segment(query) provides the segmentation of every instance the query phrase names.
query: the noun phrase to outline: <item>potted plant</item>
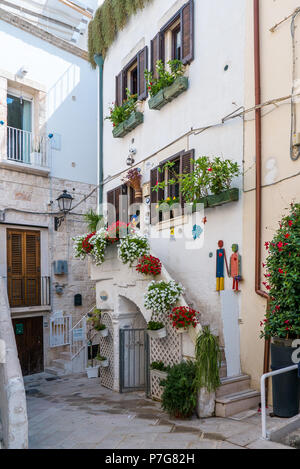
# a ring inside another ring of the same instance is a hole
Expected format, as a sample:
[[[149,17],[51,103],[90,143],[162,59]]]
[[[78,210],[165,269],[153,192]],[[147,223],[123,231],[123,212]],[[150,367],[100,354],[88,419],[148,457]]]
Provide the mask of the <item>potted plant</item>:
[[[126,89],[127,97],[124,101],[122,105],[113,104],[110,108],[110,115],[104,119],[106,119],[111,121],[113,125],[113,134],[114,138],[121,138],[128,134],[132,130],[136,127],[143,122],[144,117],[142,113],[136,110],[137,104],[137,95],[132,95],[128,89]]]
[[[189,327],[191,326],[194,328],[196,328],[198,322],[197,319],[197,315],[200,315],[196,311],[188,307],[181,306],[173,309],[169,317],[172,322],[173,327],[176,329],[177,333],[182,333],[187,332]]]
[[[142,203],[142,191],[141,184],[142,176],[140,168],[133,168],[128,171],[128,172],[123,180],[124,184],[130,185],[134,190],[135,192],[135,202],[138,203]]]
[[[170,307],[178,301],[184,290],[181,284],[177,283],[172,280],[170,282],[162,281],[156,282],[153,280],[148,286],[147,294],[146,292],[145,297],[145,305],[146,309],[152,310],[154,316],[156,316],[160,313],[167,313],[170,309]]]
[[[105,357],[104,357],[99,354],[99,356],[98,354],[96,358],[100,363],[100,367],[105,368],[109,367],[109,359]]]
[[[166,337],[167,335],[167,331],[165,326],[162,322],[154,321],[150,321],[147,326],[147,332],[150,337],[154,339],[161,339]]]
[[[93,341],[96,334],[95,329],[99,323],[99,318],[101,315],[101,311],[95,308],[88,318],[87,338],[90,358],[88,361],[88,365],[86,369],[87,375],[89,379],[97,378],[99,374],[99,366],[97,363],[97,359],[94,358]]]
[[[160,383],[163,387],[162,402],[162,408],[172,417],[183,419],[191,417],[195,411],[197,399],[194,382],[196,374],[196,364],[188,360],[188,362],[183,362],[172,367],[168,370],[168,374],[166,379]]]
[[[144,255],[139,261],[139,262],[136,268],[136,271],[144,275],[149,275],[156,276],[161,275],[162,267],[161,260],[151,255]]]
[[[141,257],[148,254],[150,250],[148,239],[137,232],[128,235],[122,239],[118,247],[118,252],[119,258],[123,264],[129,264],[131,268],[134,261],[135,261]]]
[[[96,327],[95,328],[99,333],[99,335],[103,338],[108,337],[109,330],[108,329],[103,323],[101,323]]]
[[[195,380],[195,386],[197,394],[197,413],[199,418],[205,418],[213,416],[215,409],[215,395],[216,391],[221,384],[219,374],[222,356],[217,337],[211,334],[209,327],[204,327],[201,333],[197,336],[195,348],[196,367]]]
[[[300,204],[292,204],[288,215],[279,222],[279,226],[271,242],[266,242],[265,246],[268,253],[266,263],[262,265],[266,268],[266,280],[264,284],[270,296],[269,307],[265,318],[261,325],[263,329],[261,336],[271,339],[271,369],[275,370],[294,365],[292,356],[295,351],[292,342],[300,337],[300,317],[299,313],[300,295],[300,258],[299,254],[300,240]],[[300,380],[297,375],[297,371],[292,371],[272,378],[273,384],[273,411],[276,416],[286,418],[299,414],[300,386]]]
[[[153,362],[151,363],[150,368],[151,374],[156,376],[163,380],[164,380],[167,378],[167,374],[170,368],[170,366],[165,366],[165,364],[161,361],[157,362]]]
[[[157,78],[154,78],[153,73],[145,69],[145,77],[147,82],[148,90],[150,95],[149,106],[150,109],[159,110],[169,102],[170,102],[182,93],[188,89],[188,78],[183,76],[185,71],[185,68],[180,60],[174,60],[167,61],[168,69],[166,68],[164,63],[161,59],[156,62]]]

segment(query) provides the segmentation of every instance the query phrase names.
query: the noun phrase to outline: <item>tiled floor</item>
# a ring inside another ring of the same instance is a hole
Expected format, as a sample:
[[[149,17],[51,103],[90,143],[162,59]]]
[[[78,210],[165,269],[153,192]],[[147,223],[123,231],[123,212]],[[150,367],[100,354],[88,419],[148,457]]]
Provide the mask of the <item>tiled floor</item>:
[[[254,410],[226,419],[215,418],[200,420],[195,417],[190,420],[183,421],[170,419],[161,409],[159,403],[146,399],[143,393],[125,394],[121,395],[110,391],[100,386],[99,379],[88,380],[84,375],[57,378],[44,374],[25,378],[27,396],[29,423],[29,447],[33,449],[179,449],[235,449],[258,448],[288,448],[278,444],[260,440],[260,415]],[[274,427],[279,419],[268,419],[268,425]]]

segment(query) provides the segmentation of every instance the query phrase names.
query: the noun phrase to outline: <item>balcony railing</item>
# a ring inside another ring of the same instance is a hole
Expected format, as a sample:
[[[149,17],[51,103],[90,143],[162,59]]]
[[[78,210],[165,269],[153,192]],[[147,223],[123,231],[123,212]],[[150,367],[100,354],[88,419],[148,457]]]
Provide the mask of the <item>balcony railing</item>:
[[[14,162],[33,166],[35,167],[48,168],[47,141],[46,137],[33,135],[31,132],[7,126],[5,134],[5,127],[1,133],[1,147],[2,159],[4,158],[5,146],[6,148],[6,159]],[[6,138],[6,146],[4,140]]]
[[[37,278],[21,277],[19,278],[6,278],[9,302],[11,308],[27,307],[40,306],[50,306],[51,302],[50,287],[50,277],[44,276]]]

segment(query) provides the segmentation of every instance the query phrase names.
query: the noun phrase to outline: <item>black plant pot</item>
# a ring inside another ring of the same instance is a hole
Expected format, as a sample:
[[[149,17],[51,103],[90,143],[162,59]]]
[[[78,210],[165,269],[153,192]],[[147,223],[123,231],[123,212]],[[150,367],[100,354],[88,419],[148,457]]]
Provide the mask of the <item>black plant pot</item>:
[[[298,371],[297,370],[272,377],[273,399],[273,411],[276,416],[283,418],[291,418],[299,413],[300,393],[300,380],[298,377]],[[292,360],[292,354],[296,350],[290,346],[292,341],[288,340],[272,338],[271,347],[271,369],[274,371],[291,366],[295,365]]]

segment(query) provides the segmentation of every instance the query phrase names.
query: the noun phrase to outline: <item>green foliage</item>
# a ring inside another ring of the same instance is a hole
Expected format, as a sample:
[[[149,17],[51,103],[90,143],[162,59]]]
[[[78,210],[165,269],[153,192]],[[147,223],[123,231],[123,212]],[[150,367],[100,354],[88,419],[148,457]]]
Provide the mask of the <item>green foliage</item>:
[[[265,327],[261,335],[268,338],[273,337],[288,338],[293,339],[300,336],[300,228],[300,204],[291,205],[290,213],[280,221],[279,228],[276,232],[271,243],[265,243],[268,254],[266,265],[267,271],[265,275],[267,281],[263,283],[269,292],[271,300],[270,299],[269,310],[264,321],[260,325]]]
[[[150,366],[151,369],[154,370],[165,372],[167,372],[170,368],[169,366],[165,366],[163,362],[161,361],[157,362],[152,362]]]
[[[107,358],[102,356],[98,354],[96,357],[96,360],[102,362],[102,361],[106,361],[107,359]]]
[[[142,9],[153,0],[105,0],[101,6],[97,10],[93,20],[89,23],[88,34],[88,43],[89,59],[93,68],[96,68],[96,64],[94,60],[94,56],[96,53],[105,57],[108,50],[114,41],[119,31],[120,31],[126,26],[132,15],[137,13],[137,11]]]
[[[186,203],[190,203],[197,201],[211,193],[216,195],[231,188],[232,179],[240,174],[239,164],[228,159],[224,160],[220,157],[216,157],[212,159],[204,155],[193,162],[193,169],[190,173],[177,175],[173,170],[174,163],[170,162],[166,163],[163,168],[158,168],[161,172],[167,169],[171,177],[166,181],[161,182],[152,188],[153,191],[164,190],[167,185],[180,184],[180,190]]]
[[[84,216],[85,221],[87,224],[87,225],[89,232],[96,232],[99,228],[103,226],[103,223],[100,223],[104,221],[103,215],[96,214],[91,208],[90,212],[86,213]]]
[[[130,116],[136,109],[137,101],[137,95],[131,95],[129,90],[127,88],[126,92],[127,94],[127,98],[120,107],[115,104],[110,107],[110,115],[105,118],[106,119],[111,121],[114,127],[118,126],[121,123],[127,120]]]
[[[155,96],[160,90],[169,86],[174,83],[177,77],[182,76],[185,70],[183,64],[180,60],[171,60],[167,62],[169,67],[170,71],[166,69],[164,62],[161,60],[157,60],[156,67],[158,78],[154,78],[152,71],[145,70],[144,74],[146,79],[149,92],[151,97]]]
[[[162,406],[164,410],[168,412],[170,416],[180,418],[186,418],[191,417],[195,410],[197,399],[197,393],[194,384],[196,373],[196,365],[192,362],[183,362],[177,365],[176,365],[169,369],[167,379],[162,381],[160,383],[164,388],[162,399]]]
[[[147,329],[151,331],[157,331],[163,329],[165,326],[162,322],[150,321],[147,326]]]
[[[210,333],[209,327],[204,327],[202,333],[199,334],[197,338],[195,348],[196,362],[195,387],[197,391],[201,388],[206,388],[208,392],[216,391],[220,384],[219,370],[221,365],[221,352],[219,346],[217,337],[216,337]]]

